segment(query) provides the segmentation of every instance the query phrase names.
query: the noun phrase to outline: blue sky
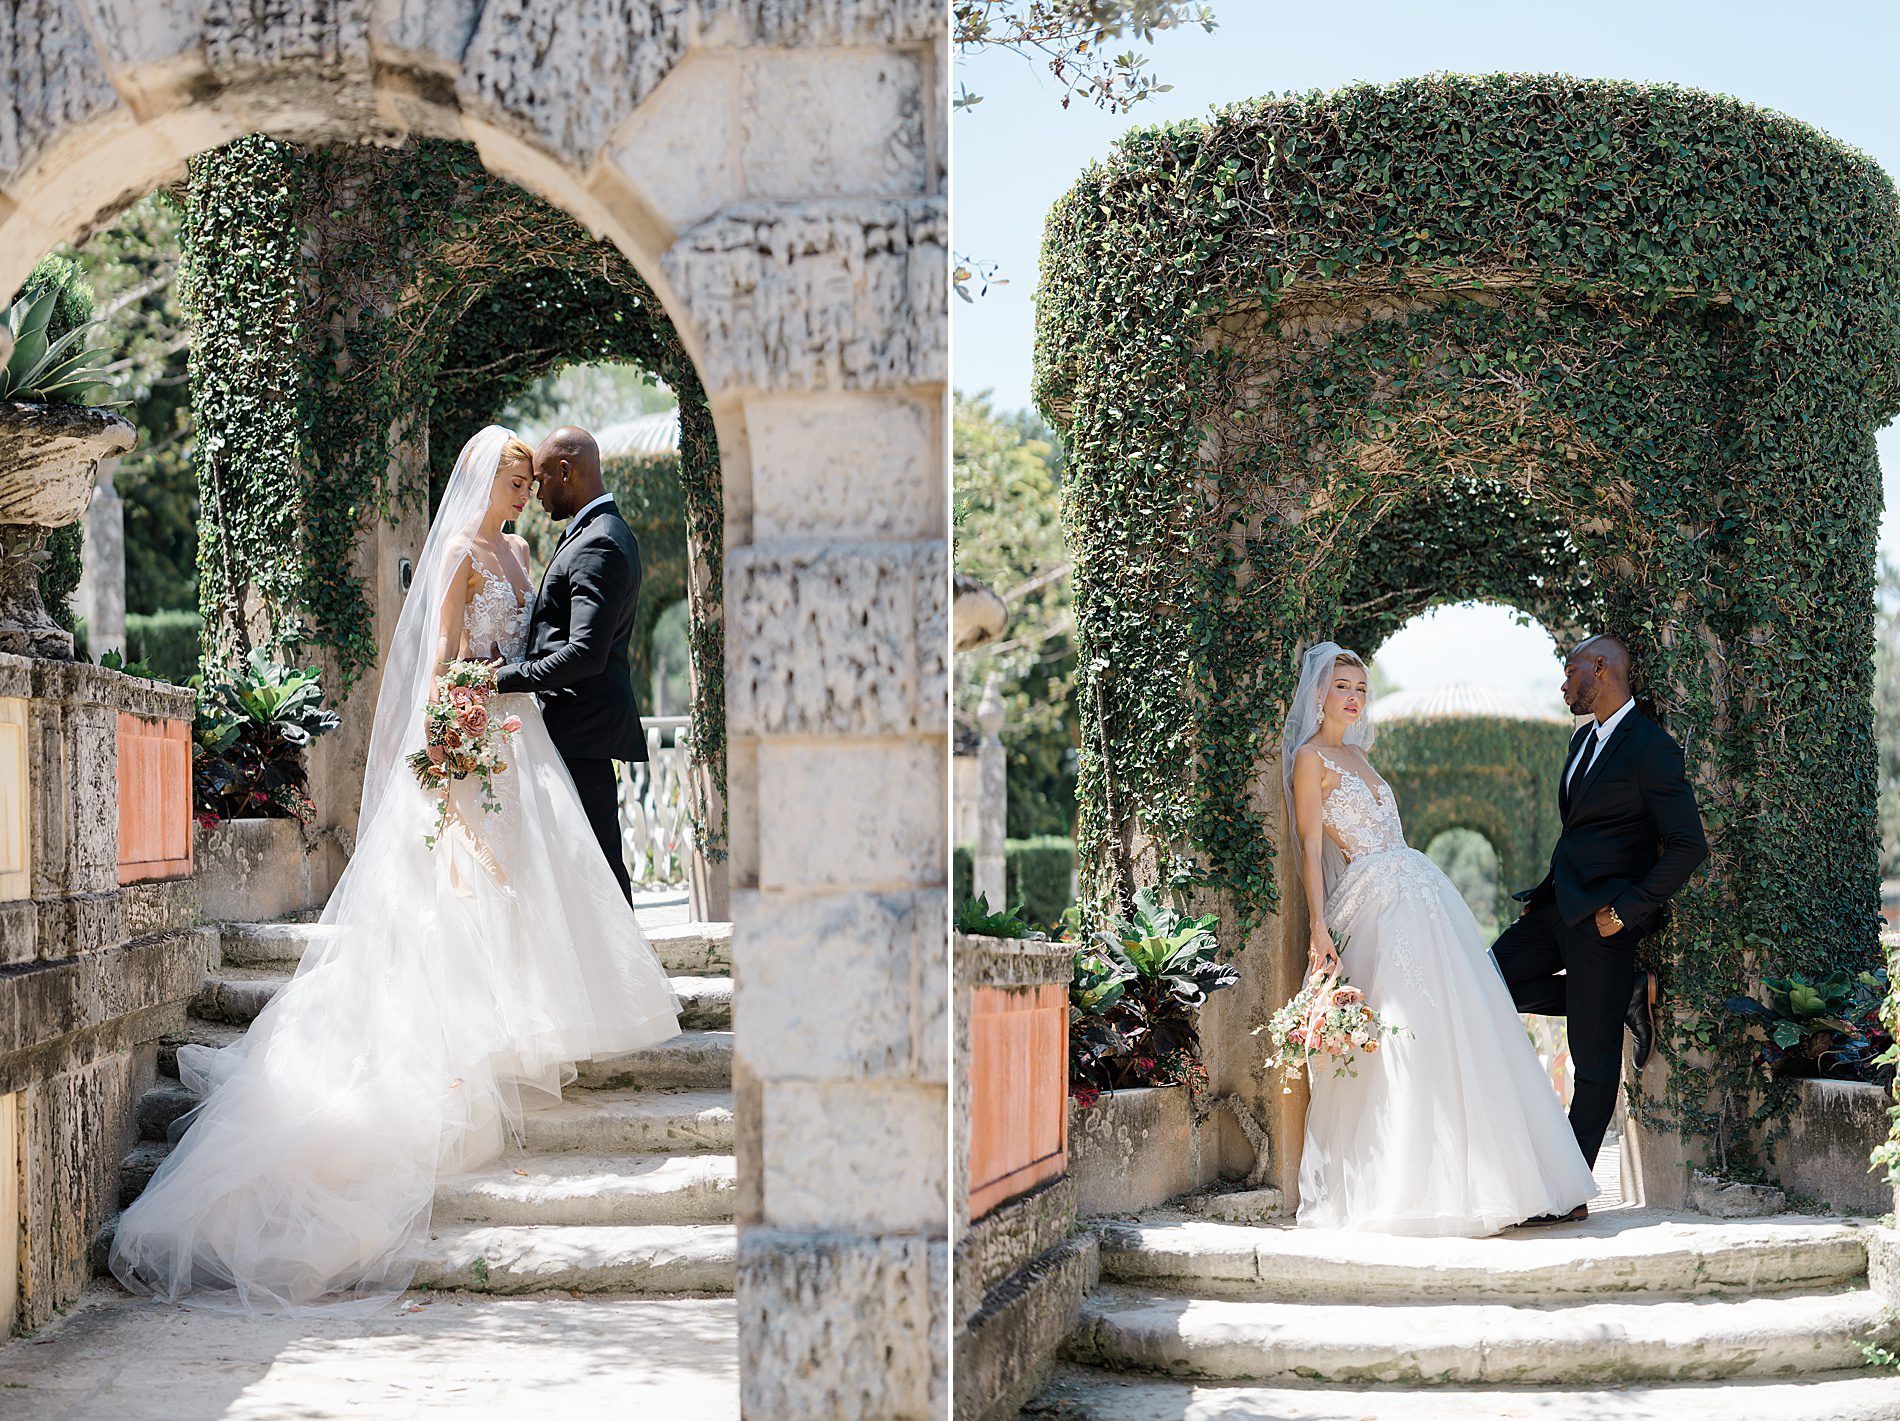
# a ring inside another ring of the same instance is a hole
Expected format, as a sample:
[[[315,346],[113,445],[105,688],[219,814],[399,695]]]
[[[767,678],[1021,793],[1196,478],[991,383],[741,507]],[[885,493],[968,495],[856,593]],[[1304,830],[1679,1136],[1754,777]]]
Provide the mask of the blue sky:
[[[952,117],[954,244],[958,253],[998,264],[1008,281],[971,305],[954,301],[953,382],[966,394],[990,388],[1000,409],[1028,406],[1033,302],[1042,219],[1051,203],[1129,127],[1202,115],[1212,106],[1250,97],[1437,72],[1563,72],[1586,77],[1675,82],[1727,94],[1792,115],[1848,142],[1900,176],[1900,3],[1554,3],[1550,1],[1388,3],[1372,0],[1337,9],[1269,0],[1213,0],[1220,27],[1211,37],[1195,29],[1163,34],[1149,52],[1154,74],[1175,88],[1120,117],[1077,103],[1062,111],[1057,86],[1043,69],[1018,56],[995,51],[957,59],[953,82],[984,97],[980,105]],[[1530,690],[1553,689],[1556,658],[1544,634],[1517,627],[1501,610],[1448,609],[1395,637],[1382,654],[1385,669],[1403,686],[1478,679]],[[1900,557],[1900,425],[1879,439],[1887,507],[1880,544],[1890,556]]]

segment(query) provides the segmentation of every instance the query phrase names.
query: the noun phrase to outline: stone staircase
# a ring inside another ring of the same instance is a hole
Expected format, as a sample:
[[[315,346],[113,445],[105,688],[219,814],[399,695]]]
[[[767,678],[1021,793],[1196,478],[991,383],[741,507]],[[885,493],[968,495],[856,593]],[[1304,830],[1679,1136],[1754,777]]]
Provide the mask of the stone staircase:
[[[1900,1339],[1900,1320],[1868,1283],[1867,1222],[1790,1215],[1738,1221],[1611,1206],[1583,1222],[1477,1240],[1403,1238],[1296,1229],[1283,1220],[1252,1224],[1216,1222],[1171,1209],[1098,1225],[1102,1286],[1085,1300],[1062,1367],[1023,1415],[1115,1421],[1192,1415],[1198,1421],[1273,1417],[1327,1418],[1668,1416],[1674,1421],[1773,1415],[1780,1421],[1900,1417],[1900,1375],[1866,1368],[1862,1344]]]
[[[581,1294],[729,1294],[733,1286],[737,1238],[732,1220],[736,1173],[733,1149],[730,924],[682,923],[683,911],[672,905],[641,909],[641,922],[682,1003],[680,1036],[628,1055],[583,1062],[560,1104],[525,1115],[525,1146],[476,1172],[443,1178],[437,1193],[431,1239],[414,1286],[497,1294],[558,1290]],[[139,1143],[121,1166],[121,1207],[136,1199],[168,1152],[167,1130],[197,1099],[177,1079],[177,1050],[185,1043],[226,1044],[237,1039],[294,971],[306,946],[325,930],[313,923],[223,923],[218,964],[210,971],[182,1029],[159,1043],[159,1083],[138,1102]],[[94,1254],[103,1263],[109,1232]]]

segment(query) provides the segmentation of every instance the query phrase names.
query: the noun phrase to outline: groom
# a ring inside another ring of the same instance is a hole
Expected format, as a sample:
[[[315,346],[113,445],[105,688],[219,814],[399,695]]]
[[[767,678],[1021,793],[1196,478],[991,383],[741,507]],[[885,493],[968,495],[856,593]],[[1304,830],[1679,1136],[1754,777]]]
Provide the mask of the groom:
[[[597,442],[582,428],[564,427],[551,433],[534,452],[538,497],[549,518],[568,521],[534,596],[523,660],[497,668],[498,691],[539,693],[549,735],[570,773],[595,836],[624,895],[632,897],[622,851],[614,760],[646,761],[646,738],[634,699],[628,654],[641,578],[638,544],[604,487]]]
[[[1579,645],[1566,660],[1563,696],[1572,713],[1594,718],[1573,736],[1559,785],[1561,833],[1544,880],[1515,896],[1526,904],[1522,914],[1496,941],[1492,950],[1520,1012],[1565,1016],[1576,1077],[1570,1119],[1580,1150],[1593,1167],[1615,1106],[1626,1020],[1635,1037],[1637,1067],[1647,1061],[1655,1033],[1655,974],[1636,970],[1637,945],[1658,927],[1667,902],[1707,856],[1708,847],[1680,746],[1631,701],[1629,653],[1615,637],[1598,635]],[[1566,1219],[1585,1216],[1581,1205]]]

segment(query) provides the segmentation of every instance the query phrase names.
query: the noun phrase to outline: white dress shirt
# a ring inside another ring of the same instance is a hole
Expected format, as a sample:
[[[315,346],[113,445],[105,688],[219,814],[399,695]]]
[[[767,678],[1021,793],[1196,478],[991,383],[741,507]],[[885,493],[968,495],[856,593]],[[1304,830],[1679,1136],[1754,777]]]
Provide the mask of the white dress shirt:
[[[613,495],[609,492],[601,495],[590,501],[575,513],[568,521],[561,535],[561,541],[565,540],[566,536],[579,525],[580,521],[595,507],[612,499]]]
[[[1573,761],[1565,780],[1566,793],[1570,792],[1580,767],[1586,763],[1593,764],[1616,726],[1633,710],[1634,700],[1627,700],[1624,704],[1606,720],[1598,723],[1594,728],[1592,740],[1586,752],[1578,755]]]

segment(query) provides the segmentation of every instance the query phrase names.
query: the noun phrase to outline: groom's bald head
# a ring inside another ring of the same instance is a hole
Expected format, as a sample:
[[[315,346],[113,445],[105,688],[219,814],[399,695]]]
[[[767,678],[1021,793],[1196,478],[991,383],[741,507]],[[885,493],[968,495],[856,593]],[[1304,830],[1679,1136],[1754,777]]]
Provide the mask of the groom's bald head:
[[[567,519],[605,491],[598,444],[590,433],[578,427],[567,426],[555,430],[542,441],[534,452],[534,469],[538,484],[540,501],[550,517],[558,520]]]
[[[1631,662],[1628,650],[1620,640],[1609,634],[1598,634],[1580,643],[1566,658],[1563,697],[1574,715],[1596,714],[1600,717],[1611,713],[1630,698]]]

